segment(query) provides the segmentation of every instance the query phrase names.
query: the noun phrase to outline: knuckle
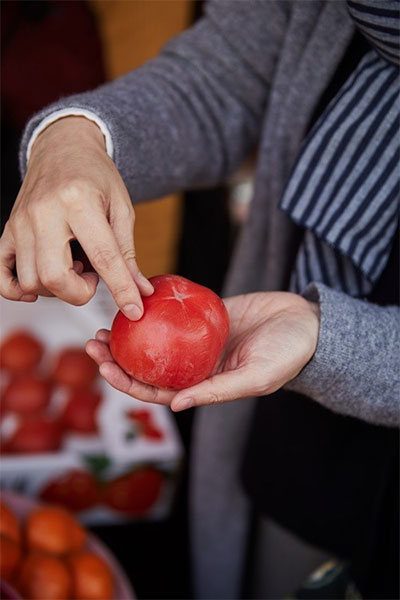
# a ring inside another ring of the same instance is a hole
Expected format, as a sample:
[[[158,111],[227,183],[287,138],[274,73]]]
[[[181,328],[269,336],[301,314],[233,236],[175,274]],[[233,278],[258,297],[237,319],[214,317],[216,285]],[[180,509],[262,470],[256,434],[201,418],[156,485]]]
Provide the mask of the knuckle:
[[[222,398],[217,394],[214,392],[209,392],[208,397],[208,402],[210,405],[222,403]]]
[[[133,247],[122,251],[122,255],[125,261],[128,262],[136,262],[136,253]]]
[[[0,291],[0,295],[5,299],[14,301],[19,300],[19,298],[20,296],[15,295],[8,291]]]
[[[18,279],[21,290],[26,294],[31,294],[36,293],[40,285],[38,279],[28,279],[24,277]]]
[[[40,278],[43,284],[47,289],[52,290],[59,290],[62,288],[65,281],[65,274],[48,267],[44,267],[40,272]]]
[[[16,232],[17,232],[23,229],[25,223],[25,219],[19,211],[18,211],[11,215],[9,220],[7,223],[8,227],[7,228],[14,236]],[[5,231],[6,233],[6,228]]]
[[[72,179],[62,185],[58,190],[58,194],[60,198],[63,203],[69,206],[74,206],[81,203],[83,196],[87,193],[88,189],[88,185],[84,180],[75,178],[77,179]]]
[[[122,298],[127,295],[132,293],[133,285],[131,284],[122,284],[118,286],[113,288],[113,295],[118,298]]]
[[[85,204],[85,200],[90,197],[98,200],[103,205],[105,200],[103,193],[83,178],[75,178],[65,183],[58,189],[57,194],[65,208],[69,210],[78,211],[84,210]]]
[[[150,398],[150,402],[155,403],[157,402],[158,397],[159,393],[157,389],[158,388],[152,387],[154,386],[149,386]]]
[[[111,269],[115,268],[115,264],[117,259],[117,256],[115,252],[106,248],[95,248],[92,253],[93,254],[89,257],[94,265],[101,267],[107,270],[111,270]]]
[[[34,222],[41,222],[43,217],[46,213],[50,202],[50,198],[44,194],[37,197],[33,197],[29,203],[26,208],[29,219]]]
[[[86,293],[83,291],[78,295],[80,296],[75,296],[70,299],[69,303],[75,306],[82,306],[86,304],[91,298],[92,295],[90,293]]]
[[[11,284],[12,283],[7,283],[6,281],[2,281],[0,285],[0,296],[8,300],[13,300],[15,301],[20,299],[21,295]]]

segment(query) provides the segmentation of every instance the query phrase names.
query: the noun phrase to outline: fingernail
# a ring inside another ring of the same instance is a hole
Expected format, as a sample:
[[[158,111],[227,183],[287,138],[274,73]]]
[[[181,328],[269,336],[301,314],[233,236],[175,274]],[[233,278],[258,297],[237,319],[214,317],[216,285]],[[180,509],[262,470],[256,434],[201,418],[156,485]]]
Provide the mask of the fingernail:
[[[150,291],[153,292],[154,290],[154,288],[150,281],[140,272],[139,271],[138,276],[141,281],[145,286],[150,293]]]
[[[37,295],[29,294],[24,294],[20,299],[21,301],[28,302],[35,302],[37,299]]]
[[[187,397],[179,399],[172,408],[174,412],[178,412],[182,410],[188,409],[194,406],[194,399],[191,397]]]
[[[122,308],[122,311],[127,318],[135,321],[141,318],[143,313],[143,310],[138,306],[134,304],[128,304]]]

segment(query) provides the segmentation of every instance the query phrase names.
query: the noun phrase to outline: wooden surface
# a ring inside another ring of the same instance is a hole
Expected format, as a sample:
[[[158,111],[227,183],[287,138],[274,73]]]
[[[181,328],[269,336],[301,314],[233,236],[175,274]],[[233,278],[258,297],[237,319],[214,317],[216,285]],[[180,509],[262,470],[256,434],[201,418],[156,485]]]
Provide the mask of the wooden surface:
[[[108,78],[113,79],[139,66],[149,59],[157,55],[164,43],[184,29],[189,24],[193,7],[191,0],[92,0],[91,5],[97,17],[104,48],[104,60]],[[181,224],[182,198],[178,195],[173,195],[162,199],[139,205],[135,209],[136,213],[135,240],[139,266],[147,277],[162,273],[175,272],[177,252]]]

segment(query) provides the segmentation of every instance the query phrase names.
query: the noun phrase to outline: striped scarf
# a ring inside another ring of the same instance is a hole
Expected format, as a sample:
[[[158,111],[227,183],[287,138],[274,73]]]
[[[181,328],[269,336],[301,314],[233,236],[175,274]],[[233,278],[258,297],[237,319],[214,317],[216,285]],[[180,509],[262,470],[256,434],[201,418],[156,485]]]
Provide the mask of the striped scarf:
[[[296,223],[305,228],[304,239],[299,249],[290,285],[291,290],[300,294],[311,281],[323,283],[356,297],[367,296],[377,282],[388,261],[398,223],[400,190],[399,43],[399,2],[391,0],[348,0],[348,9],[356,25],[372,46],[348,80],[329,104],[304,141],[281,202],[281,207]]]

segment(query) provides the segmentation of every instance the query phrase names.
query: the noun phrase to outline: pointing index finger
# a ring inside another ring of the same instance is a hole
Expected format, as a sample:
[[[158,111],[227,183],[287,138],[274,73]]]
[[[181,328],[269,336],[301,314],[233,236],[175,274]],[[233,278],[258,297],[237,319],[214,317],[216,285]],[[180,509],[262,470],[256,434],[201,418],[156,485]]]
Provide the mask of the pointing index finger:
[[[86,253],[91,263],[110,290],[120,310],[131,320],[138,320],[143,315],[143,305],[139,290],[124,260],[111,228],[105,216],[101,214],[92,215],[88,214],[84,218],[81,213],[78,220],[71,222],[71,229]]]

